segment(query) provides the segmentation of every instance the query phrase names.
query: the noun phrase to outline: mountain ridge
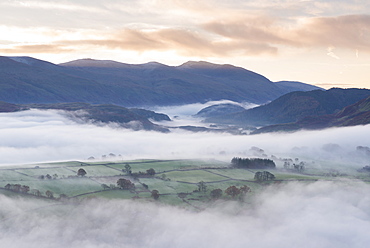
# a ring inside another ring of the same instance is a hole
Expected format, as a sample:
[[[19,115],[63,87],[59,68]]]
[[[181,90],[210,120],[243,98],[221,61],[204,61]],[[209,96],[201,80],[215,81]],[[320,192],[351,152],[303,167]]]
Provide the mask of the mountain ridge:
[[[108,60],[99,60],[85,59],[67,62],[59,65],[29,57],[0,57],[0,101],[22,104],[32,103],[84,102],[94,104],[113,104],[130,107],[135,107],[173,105],[178,105],[226,99],[238,102],[250,102],[260,104],[273,100],[286,92],[262,75],[233,65],[222,65],[205,62],[190,61],[179,66],[169,66],[155,62],[134,65]]]

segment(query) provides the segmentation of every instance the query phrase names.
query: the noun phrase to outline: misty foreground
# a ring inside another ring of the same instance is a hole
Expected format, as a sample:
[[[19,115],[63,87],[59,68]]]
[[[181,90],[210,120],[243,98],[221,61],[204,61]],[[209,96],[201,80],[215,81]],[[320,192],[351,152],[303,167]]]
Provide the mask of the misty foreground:
[[[298,169],[289,164],[294,160],[276,158],[277,168],[263,168],[275,174],[275,179],[266,181],[256,180],[255,175],[258,169],[232,167],[229,163],[213,160],[152,160],[43,163],[34,165],[3,167],[1,171],[1,181],[10,185],[21,184],[19,191],[6,186],[1,190],[0,225],[0,236],[2,244],[7,247],[183,247],[342,247],[365,247],[370,240],[367,230],[370,226],[370,191],[368,166],[358,170],[346,168],[345,173],[333,169],[333,165],[327,162],[321,162],[320,166],[313,162],[293,161],[305,167]],[[246,186],[250,189],[243,195],[235,197],[224,193],[216,198],[209,193],[218,188],[225,189],[232,185],[238,187]],[[119,179],[131,180],[135,188],[119,187]],[[251,151],[262,154],[264,150],[253,147]],[[151,193],[155,188],[159,193],[159,198],[154,197]],[[367,154],[367,147],[359,147],[360,152]],[[344,167],[334,165],[338,170]],[[26,183],[30,188],[24,191]],[[201,188],[199,182],[207,187]]]
[[[194,212],[175,207],[148,202],[146,203],[129,200],[89,200],[77,205],[52,205],[32,199],[16,198],[0,195],[1,206],[0,211],[2,219],[0,227],[1,244],[5,247],[146,247],[366,247],[370,240],[368,233],[370,226],[370,185],[357,181],[348,181],[324,182],[320,181],[306,184],[294,182],[278,186],[271,186],[254,196],[248,204],[237,201],[215,202],[212,207],[200,212]]]
[[[369,163],[369,139],[370,125],[327,129],[322,131],[303,131],[287,134],[264,134],[245,136],[225,134],[200,133],[196,134],[180,130],[168,133],[123,130],[110,125],[102,126],[76,123],[53,111],[30,111],[1,115],[0,130],[1,173],[0,216],[0,234],[1,246],[10,247],[205,247],[366,247],[369,242],[370,198],[369,174],[365,168]],[[257,182],[254,178],[257,169],[226,169],[234,155],[246,158],[266,156],[276,161],[276,169],[268,171],[275,175],[275,180],[266,182]],[[117,181],[121,178],[128,179],[136,184],[137,194],[128,190],[103,188],[102,184],[118,186]],[[136,182],[124,171],[126,163],[130,165],[133,173],[144,172],[152,168],[156,171],[154,177],[139,177],[141,184]],[[245,184],[252,190],[242,199],[226,195],[225,190],[232,185],[240,189]],[[279,158],[290,158],[295,163],[305,162],[305,171],[294,171],[294,167],[284,168],[285,161]],[[28,193],[19,193],[4,189],[7,184],[30,187]],[[80,162],[37,163],[41,161],[55,161],[87,159],[90,155],[99,159]],[[210,192],[218,187],[224,194],[217,200],[210,199]],[[207,187],[207,192],[194,192],[202,180]],[[151,195],[151,190],[158,190],[160,195],[156,201]],[[183,160],[188,158],[213,158],[216,160]],[[68,201],[58,200],[63,193],[68,197]],[[82,168],[87,172],[84,176],[76,174]],[[104,162],[99,161],[101,154],[107,154]],[[153,158],[153,160],[136,160],[139,158]],[[110,161],[114,152],[116,161]],[[38,189],[42,195],[36,196]],[[178,193],[193,193],[188,195]]]

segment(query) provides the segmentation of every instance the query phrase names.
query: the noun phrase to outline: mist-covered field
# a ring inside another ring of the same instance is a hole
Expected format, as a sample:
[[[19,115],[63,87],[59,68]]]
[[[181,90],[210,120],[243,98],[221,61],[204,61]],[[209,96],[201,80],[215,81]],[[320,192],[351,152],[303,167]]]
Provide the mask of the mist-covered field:
[[[335,181],[293,182],[268,186],[257,194],[251,194],[249,201],[215,201],[204,211],[193,211],[160,203],[123,200],[91,199],[76,205],[63,204],[30,198],[0,195],[0,239],[2,247],[98,247],[275,247],[367,247],[370,242],[370,184],[365,182],[344,179]],[[98,159],[110,153],[117,155],[115,159],[123,160],[138,159],[179,159],[200,158],[215,159],[228,162],[235,156],[254,156],[251,147],[259,147],[269,156],[299,158],[309,162],[313,168],[332,167],[341,171],[354,170],[370,164],[370,158],[366,153],[356,150],[356,146],[370,146],[370,125],[331,129],[320,131],[304,131],[287,134],[240,135],[205,133],[193,133],[177,130],[165,134],[154,132],[121,129],[114,125],[97,126],[90,124],[77,123],[67,118],[65,112],[30,110],[22,112],[0,114],[0,163],[2,167],[51,161],[84,160],[92,156]],[[180,115],[179,121],[186,122],[186,118]],[[187,115],[195,113],[187,109]]]
[[[370,226],[370,186],[361,182],[339,181],[341,182],[319,182],[304,184],[294,182],[281,186],[272,186],[255,196],[249,204],[237,202],[215,202],[213,206],[201,212],[193,212],[175,207],[151,203],[144,203],[127,200],[90,200],[78,205],[67,205],[43,207],[42,202],[28,199],[0,197],[1,204],[0,213],[2,220],[0,226],[1,245],[5,247],[27,247],[31,248],[62,247],[175,247],[336,247],[367,247],[370,240],[368,233]]]

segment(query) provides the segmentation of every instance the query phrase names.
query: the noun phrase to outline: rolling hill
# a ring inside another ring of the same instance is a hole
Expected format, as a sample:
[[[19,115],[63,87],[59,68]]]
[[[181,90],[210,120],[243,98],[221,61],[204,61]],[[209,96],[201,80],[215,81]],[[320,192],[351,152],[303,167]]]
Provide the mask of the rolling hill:
[[[258,126],[263,126],[268,125],[294,122],[308,116],[319,116],[331,114],[338,112],[343,108],[367,97],[370,96],[370,90],[366,89],[344,89],[334,88],[326,91],[318,90],[303,92],[293,92],[286,94],[267,104],[240,112],[206,118],[206,122],[217,123],[251,125]]]

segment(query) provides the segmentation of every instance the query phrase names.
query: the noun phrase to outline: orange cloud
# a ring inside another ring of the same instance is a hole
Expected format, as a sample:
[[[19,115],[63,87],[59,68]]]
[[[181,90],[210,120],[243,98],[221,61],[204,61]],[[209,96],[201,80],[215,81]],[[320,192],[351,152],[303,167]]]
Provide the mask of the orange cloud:
[[[145,30],[131,29],[126,29],[104,36],[100,39],[58,41],[53,44],[25,45],[16,46],[12,48],[0,49],[1,53],[59,53],[81,48],[100,47],[141,52],[150,51],[176,51],[179,55],[188,56],[222,57],[231,56],[255,56],[263,54],[275,55],[282,52],[285,47],[304,48],[325,48],[332,47],[359,50],[363,52],[370,52],[370,15],[352,15],[350,16],[326,17],[309,18],[299,22],[283,23],[281,19],[277,19],[266,17],[247,18],[234,20],[213,21],[199,25],[191,29],[175,28],[166,28]]]
[[[2,53],[61,53],[73,51],[73,49],[67,48],[62,45],[44,44],[36,44],[34,45],[21,45],[15,46],[11,48],[4,48],[0,49],[1,54]]]
[[[348,16],[329,17],[311,18],[306,24],[294,32],[291,36],[293,37],[301,43],[308,46],[326,46],[330,45],[339,48],[360,49],[363,51],[370,51],[370,15],[352,15]]]

